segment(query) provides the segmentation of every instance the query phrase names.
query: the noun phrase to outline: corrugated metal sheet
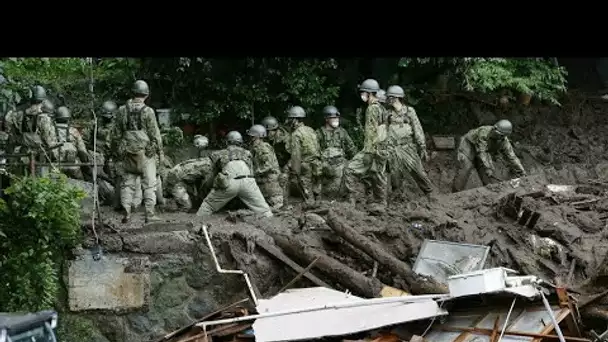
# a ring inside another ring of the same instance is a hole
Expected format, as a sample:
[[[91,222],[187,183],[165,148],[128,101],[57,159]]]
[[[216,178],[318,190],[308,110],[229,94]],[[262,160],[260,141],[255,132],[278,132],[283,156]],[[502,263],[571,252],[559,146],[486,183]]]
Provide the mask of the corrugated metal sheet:
[[[408,302],[377,303],[373,305],[362,306],[370,303],[370,300],[350,295],[326,288],[310,288],[289,290],[267,300],[261,299],[257,308],[260,314],[278,312],[284,310],[293,310],[328,305],[325,309],[308,312],[302,312],[279,316],[260,318],[256,320],[253,326],[257,342],[269,342],[305,340],[328,336],[339,336],[373,329],[385,326],[434,317],[448,314],[445,310],[441,309],[434,300],[425,298],[415,302]],[[354,303],[349,307],[335,307],[331,303]],[[399,298],[409,298],[414,301],[417,296],[408,296]]]
[[[538,307],[518,308],[516,306],[511,314],[506,331],[514,331],[539,334],[547,334],[553,330],[553,327],[548,313],[542,306]],[[492,330],[497,316],[500,317],[498,322],[499,334],[505,321],[509,308],[489,309],[472,313],[450,313],[446,323],[442,326],[453,328],[471,328],[475,327],[479,328]],[[439,342],[485,342],[490,340],[490,336],[482,333],[474,332],[462,332],[444,331],[438,326],[429,332],[425,337],[428,341]],[[534,341],[533,337],[514,336],[505,334],[502,339],[502,342],[523,342]],[[568,309],[561,309],[557,306],[553,308],[554,314],[558,322],[559,322],[569,314]]]

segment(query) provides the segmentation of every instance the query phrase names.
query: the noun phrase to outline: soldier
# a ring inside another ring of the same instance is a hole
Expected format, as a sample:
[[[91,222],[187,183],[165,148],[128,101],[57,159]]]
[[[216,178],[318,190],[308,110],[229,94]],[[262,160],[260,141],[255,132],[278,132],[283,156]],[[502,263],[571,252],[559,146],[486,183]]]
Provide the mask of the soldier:
[[[251,147],[254,177],[265,199],[273,209],[280,209],[283,205],[283,190],[280,184],[279,179],[281,172],[274,150],[271,145],[263,140],[267,135],[266,129],[261,125],[254,125],[246,132],[252,138]]]
[[[284,127],[279,125],[278,120],[271,116],[269,116],[262,119],[261,123],[266,129],[268,137],[268,141],[273,148],[281,171],[279,178],[279,183],[282,189],[286,189],[288,187],[289,171],[289,167],[288,163],[290,156],[289,150],[290,146],[289,137],[290,139],[290,132]],[[284,193],[284,203],[288,199]]]
[[[237,197],[254,212],[265,217],[269,217],[273,216],[269,206],[265,200],[252,174],[252,157],[249,151],[239,146],[243,143],[243,139],[240,133],[236,131],[230,131],[226,136],[227,147],[211,154],[211,158],[214,169],[213,176],[213,188],[210,193],[206,196],[197,212],[197,216],[202,217],[208,216],[224,207],[233,198]]]
[[[387,153],[379,148],[380,137],[378,132],[379,120],[381,117],[384,109],[379,103],[376,95],[380,88],[378,82],[373,79],[366,79],[359,87],[361,99],[367,106],[365,113],[365,122],[364,145],[363,150],[355,155],[345,168],[343,184],[346,192],[347,198],[351,203],[355,203],[354,194],[356,181],[361,177],[368,176],[374,197],[374,204],[371,210],[378,211],[383,210],[386,206],[387,183],[386,168]]]
[[[325,125],[316,131],[321,151],[321,160],[322,164],[321,175],[321,182],[323,194],[330,197],[338,194],[341,184],[344,166],[348,160],[354,156],[357,151],[353,141],[346,130],[340,126],[340,113],[335,106],[327,106],[322,110],[325,117]]]
[[[46,90],[40,86],[35,86],[32,91],[29,106],[23,110],[12,111],[7,114],[7,131],[9,138],[7,151],[11,153],[15,152],[20,153],[35,152],[37,161],[48,161],[57,156],[55,151],[47,152],[52,155],[47,156],[43,150],[55,146],[57,141],[55,132],[52,121],[49,115],[54,110],[54,106],[50,101],[46,101]],[[21,162],[27,164],[29,161],[29,157],[22,157]],[[39,168],[39,172],[46,173],[47,167]]]
[[[199,158],[187,160],[176,165],[167,172],[164,185],[167,192],[171,194],[175,200],[179,208],[185,211],[189,211],[192,207],[191,197],[199,195],[196,193],[198,189],[197,183],[202,184],[202,193],[206,193],[207,188],[213,174],[213,166],[210,158],[206,156],[200,156],[199,152]],[[194,139],[194,146],[201,151],[205,150],[208,146],[209,142],[208,138],[200,135]],[[194,194],[192,196],[188,193]]]
[[[286,165],[289,160],[289,137],[290,135],[287,129],[279,125],[279,123],[277,119],[271,116],[263,118],[261,123],[266,129],[268,136],[269,143],[270,143],[275,151],[279,165],[282,169]]]
[[[288,164],[289,170],[289,180],[284,189],[284,199],[288,200],[291,183],[295,183],[302,194],[303,198],[308,205],[314,204],[316,196],[320,195],[320,184],[319,179],[321,168],[319,143],[316,134],[313,129],[305,125],[303,120],[306,116],[304,109],[299,106],[294,106],[288,110],[288,116],[292,129],[289,151],[292,155]]]
[[[33,148],[37,148],[41,144],[35,144],[37,141],[29,141],[30,139],[23,136],[24,132],[29,134],[32,137],[30,133],[35,133],[37,130],[37,115],[41,113],[41,107],[43,100],[47,98],[46,91],[42,86],[34,86],[31,92],[30,100],[26,108],[22,107],[8,112],[5,117],[6,132],[8,133],[9,137],[7,150],[9,154],[14,152],[16,147],[23,145],[25,139],[29,140],[26,143],[33,142],[34,144]],[[40,140],[38,139],[32,138],[35,140]],[[36,120],[31,119],[36,118]]]
[[[422,161],[428,161],[429,157],[426,148],[425,135],[414,108],[403,104],[402,100],[405,96],[404,91],[399,85],[394,85],[389,87],[386,94],[389,107],[387,112],[388,116],[387,138],[385,143],[392,153],[390,162],[391,170],[399,180],[403,179],[403,172],[408,172],[415,181],[420,189],[430,198],[433,188],[432,184],[423,166]]]
[[[145,222],[160,221],[155,212],[157,174],[156,159],[157,155],[162,163],[164,158],[162,140],[155,113],[153,109],[144,103],[150,93],[148,85],[144,80],[137,80],[132,86],[133,98],[119,108],[115,122],[111,142],[115,146],[123,166],[124,174],[121,184],[121,203],[125,212],[123,223],[129,222],[134,203],[133,195],[136,189],[137,178],[141,176],[141,185],[143,189],[143,198],[145,209]]]
[[[454,179],[453,188],[453,192],[457,192],[463,190],[466,186],[470,174],[475,168],[484,186],[499,180],[495,175],[492,155],[496,155],[501,154],[508,164],[512,172],[518,177],[525,176],[526,173],[519,159],[514,152],[508,137],[512,132],[512,125],[510,121],[506,120],[500,120],[493,126],[488,125],[479,127],[471,130],[461,138],[458,150],[458,160],[459,168]]]
[[[75,128],[70,125],[71,114],[68,108],[64,106],[60,106],[57,110],[55,117],[55,131],[58,143],[64,143],[59,149],[58,159],[62,172],[69,176],[71,178],[82,180],[83,176],[80,166],[73,166],[61,167],[61,163],[70,163],[89,162],[89,155],[80,132]]]

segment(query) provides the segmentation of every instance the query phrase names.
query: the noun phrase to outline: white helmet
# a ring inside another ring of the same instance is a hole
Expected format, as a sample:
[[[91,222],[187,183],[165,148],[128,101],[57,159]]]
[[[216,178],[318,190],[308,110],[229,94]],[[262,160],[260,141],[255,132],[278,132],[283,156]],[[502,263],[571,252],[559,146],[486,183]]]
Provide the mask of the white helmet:
[[[209,143],[209,139],[205,136],[201,135],[195,135],[193,142],[194,146],[200,149],[204,149],[204,148],[208,147]]]

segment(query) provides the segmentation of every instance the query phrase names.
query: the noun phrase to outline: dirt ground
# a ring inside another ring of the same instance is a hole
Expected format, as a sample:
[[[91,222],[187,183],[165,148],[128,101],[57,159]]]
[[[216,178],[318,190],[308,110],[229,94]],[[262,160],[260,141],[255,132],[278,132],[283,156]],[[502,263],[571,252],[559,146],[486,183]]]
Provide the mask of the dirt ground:
[[[375,278],[370,281],[375,259],[339,235],[327,222],[329,213],[338,217],[358,234],[381,246],[383,250],[411,267],[425,239],[441,240],[491,246],[486,267],[504,266],[525,274],[536,275],[549,283],[570,288],[581,301],[608,288],[605,257],[608,251],[606,222],[608,218],[608,180],[599,180],[597,174],[589,174],[589,179],[567,188],[557,188],[549,186],[555,180],[541,172],[545,168],[560,169],[573,164],[587,170],[604,161],[608,144],[607,103],[573,96],[559,109],[542,107],[505,110],[493,116],[510,118],[517,127],[513,138],[514,146],[531,175],[516,182],[509,181],[450,194],[450,183],[454,170],[453,153],[435,153],[427,169],[438,187],[436,201],[429,203],[412,184],[392,195],[387,212],[379,215],[371,214],[362,202],[354,206],[345,203],[322,201],[315,211],[304,211],[298,203],[291,210],[277,213],[270,219],[257,218],[242,210],[221,213],[204,222],[189,214],[164,211],[161,216],[168,222],[194,222],[196,227],[208,224],[214,240],[228,241],[231,257],[247,271],[263,296],[273,295],[296,274],[286,266],[269,257],[255,242],[263,241],[279,248],[304,268],[310,261],[305,256],[320,253],[344,265],[348,270],[337,269],[331,265],[315,266],[311,272],[337,289],[349,290],[358,295],[366,296],[365,289],[351,286],[361,275],[373,285],[377,282],[405,290],[413,288],[412,279],[397,273],[385,264],[380,263]],[[119,214],[106,209],[104,216],[109,225],[122,229],[143,225],[143,214],[135,214],[130,226],[124,227],[119,221]],[[593,308],[608,308],[608,300],[599,299]],[[294,286],[311,286],[306,279],[300,281]],[[538,217],[534,223],[529,220],[536,212]]]

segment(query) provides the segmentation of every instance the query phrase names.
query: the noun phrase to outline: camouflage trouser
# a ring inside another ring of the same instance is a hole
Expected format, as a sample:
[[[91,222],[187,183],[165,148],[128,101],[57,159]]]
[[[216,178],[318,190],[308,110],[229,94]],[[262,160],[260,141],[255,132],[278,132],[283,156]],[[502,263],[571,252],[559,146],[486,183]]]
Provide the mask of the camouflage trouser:
[[[256,180],[261,192],[268,203],[273,209],[277,209],[282,207],[284,203],[283,194],[283,188],[280,183],[280,174],[273,173],[262,177],[256,178]]]
[[[298,189],[306,203],[311,203],[315,201],[315,196],[319,195],[321,191],[321,185],[319,180],[320,176],[321,166],[320,160],[316,159],[312,159],[314,160],[302,161],[300,174],[296,175],[292,173],[288,173],[288,180],[285,185],[284,190],[284,199],[286,202],[290,195],[291,186],[295,185]],[[288,166],[286,170],[289,170]]]
[[[130,212],[133,207],[137,207],[137,200],[136,196],[137,189],[141,189],[143,193],[143,200],[146,211],[146,214],[154,214],[154,211],[156,203],[156,183],[157,179],[156,170],[156,164],[154,158],[144,157],[143,166],[143,172],[141,175],[129,172],[125,172],[122,178],[121,187],[121,203],[124,209]],[[138,181],[142,182],[138,185]]]
[[[422,161],[417,153],[416,148],[412,143],[408,145],[403,145],[395,146],[392,150],[392,157],[389,162],[391,176],[394,176],[400,180],[403,180],[405,172],[409,173],[422,191],[426,194],[433,192],[433,186],[423,166]]]
[[[363,177],[368,177],[370,181],[370,185],[374,196],[374,201],[382,204],[386,204],[387,198],[387,181],[386,166],[387,162],[386,157],[375,154],[364,152],[358,152],[347,165],[344,170],[344,180],[343,182],[345,190],[350,200],[354,200],[355,184]]]
[[[344,168],[347,161],[343,160],[344,161],[332,164],[326,163],[328,162],[323,163],[322,173],[320,178],[321,188],[321,193],[324,197],[331,198],[337,197],[340,191],[343,176]]]
[[[111,175],[113,176],[115,186],[114,189],[114,197],[113,204],[116,209],[122,207],[121,200],[121,184],[122,184],[125,172],[122,166],[122,162],[117,162],[113,163],[110,167],[111,171]],[[133,208],[138,208],[142,205],[143,197],[141,182],[141,177],[138,176],[135,180],[134,190],[132,204],[133,202]]]
[[[273,216],[269,206],[265,200],[258,186],[253,178],[244,178],[240,179],[232,179],[226,189],[213,189],[206,197],[197,212],[197,216],[204,217],[220,210],[233,198],[237,197],[254,212],[267,217]]]
[[[471,173],[475,168],[484,186],[496,182],[488,176],[487,171],[477,156],[474,147],[467,139],[461,138],[457,154],[457,159],[458,169],[453,182],[452,192],[458,192],[464,190],[468,182]]]

